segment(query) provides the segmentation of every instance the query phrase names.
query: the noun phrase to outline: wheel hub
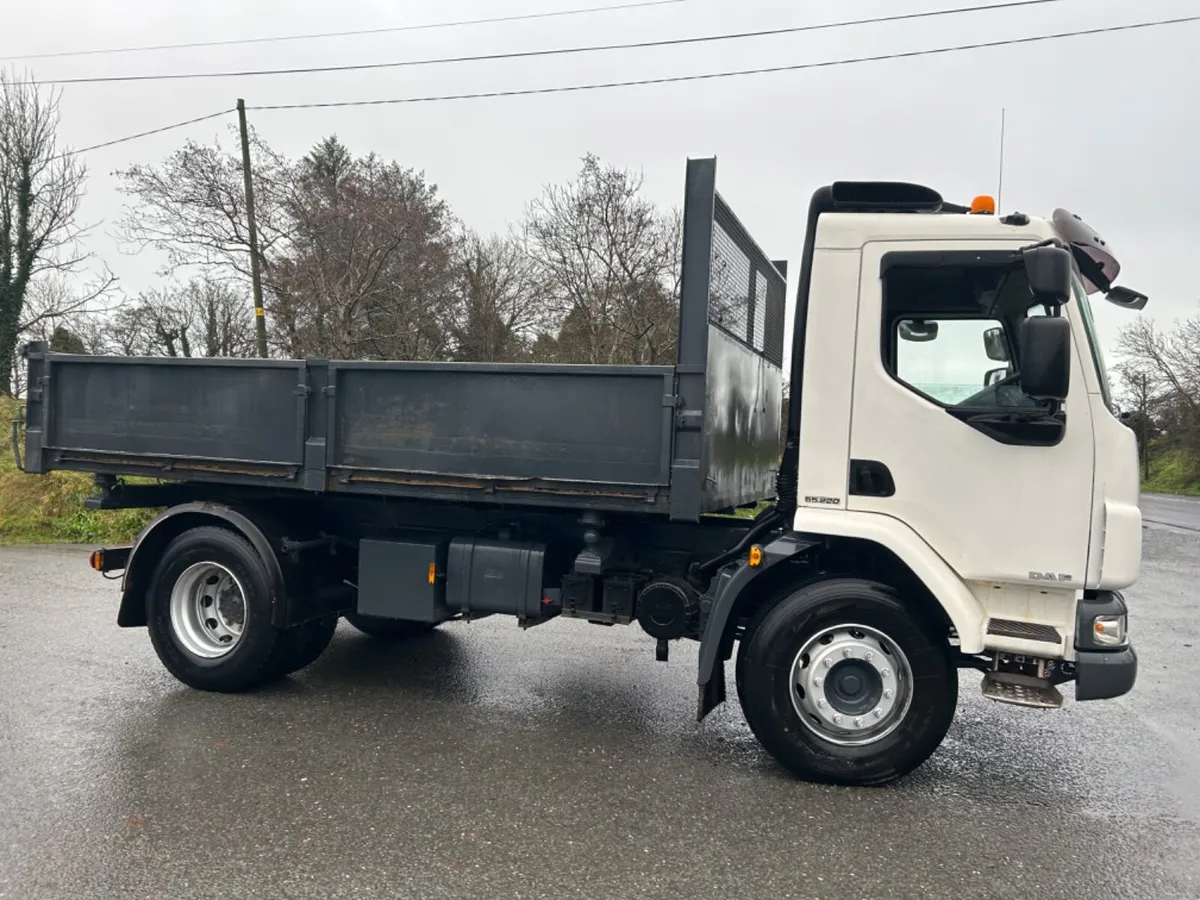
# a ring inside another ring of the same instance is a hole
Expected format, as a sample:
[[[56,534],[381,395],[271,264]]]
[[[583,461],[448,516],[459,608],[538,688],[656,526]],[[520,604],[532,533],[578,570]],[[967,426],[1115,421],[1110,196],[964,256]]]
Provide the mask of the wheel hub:
[[[873,710],[883,698],[883,680],[876,669],[857,659],[846,659],[835,664],[825,681],[825,697],[835,711],[846,715],[861,716]]]
[[[244,590],[232,572],[218,563],[204,562],[192,565],[180,575],[173,586],[170,601],[170,614],[173,632],[185,651],[204,659],[214,659],[227,655],[236,647],[242,638],[246,619],[246,603]]]
[[[912,676],[908,661],[896,643],[883,633],[867,626],[845,625],[823,630],[808,640],[797,654],[792,667],[791,690],[793,704],[804,725],[823,739],[839,745],[862,745],[878,741],[894,730],[908,711],[912,692]]]

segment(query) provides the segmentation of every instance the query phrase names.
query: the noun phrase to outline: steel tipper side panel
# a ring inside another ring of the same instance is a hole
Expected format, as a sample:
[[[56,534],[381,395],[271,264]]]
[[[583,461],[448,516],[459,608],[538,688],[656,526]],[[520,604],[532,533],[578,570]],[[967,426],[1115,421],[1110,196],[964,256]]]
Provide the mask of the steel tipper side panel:
[[[256,477],[293,480],[302,468],[305,422],[302,386],[306,378],[304,362],[244,359],[125,358],[45,353],[40,359],[41,471],[62,467],[90,471],[149,469],[174,478],[213,477]]]
[[[674,370],[660,366],[593,366],[407,362],[329,362],[326,452],[331,490],[355,490],[372,485],[399,490],[470,490],[524,503],[540,497],[574,497],[584,507],[618,500],[648,510],[668,489],[672,410],[667,402]]]
[[[706,457],[703,510],[712,512],[775,497],[781,448],[782,369],[750,351],[726,332],[714,326],[710,327],[704,433]]]
[[[665,513],[673,421],[674,370],[667,366],[571,366],[227,359],[120,358],[52,354],[35,344],[26,353],[34,384],[30,392],[25,454],[32,472],[69,469],[112,474],[157,475],[177,480],[277,486],[369,494],[387,493],[454,501],[473,500]]]

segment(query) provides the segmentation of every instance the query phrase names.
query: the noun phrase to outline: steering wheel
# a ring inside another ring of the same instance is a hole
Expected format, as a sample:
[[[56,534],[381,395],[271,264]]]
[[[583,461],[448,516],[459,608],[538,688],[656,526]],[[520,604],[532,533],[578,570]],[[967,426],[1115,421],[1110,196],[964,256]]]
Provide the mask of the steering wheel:
[[[1000,381],[987,386],[980,391],[954,405],[961,407],[1005,408],[1022,407],[1036,407],[1038,403],[1019,389],[1019,372],[1014,372]],[[1015,388],[1016,390],[1003,390]]]

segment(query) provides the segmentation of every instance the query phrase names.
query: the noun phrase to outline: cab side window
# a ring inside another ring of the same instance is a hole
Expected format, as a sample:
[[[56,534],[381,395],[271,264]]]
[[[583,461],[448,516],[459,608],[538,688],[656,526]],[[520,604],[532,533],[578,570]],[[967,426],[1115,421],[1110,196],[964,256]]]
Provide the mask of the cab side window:
[[[893,265],[883,271],[883,316],[882,353],[885,366],[895,380],[926,399],[951,410],[980,410],[1039,406],[1019,386],[1018,372],[1021,349],[1017,341],[1023,319],[1040,312],[1019,268],[1006,259],[1005,265],[948,265],[945,254],[914,254],[929,264]]]
[[[1001,321],[988,318],[901,318],[895,322],[895,375],[901,382],[927,397],[947,406],[958,405],[978,394],[983,388],[996,384],[1011,374],[1008,339]]]

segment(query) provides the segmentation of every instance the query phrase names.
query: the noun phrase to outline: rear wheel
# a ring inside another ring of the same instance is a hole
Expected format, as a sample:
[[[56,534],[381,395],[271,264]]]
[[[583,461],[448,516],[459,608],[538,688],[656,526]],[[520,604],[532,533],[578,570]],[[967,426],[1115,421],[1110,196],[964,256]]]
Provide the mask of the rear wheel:
[[[889,587],[856,579],[833,579],[804,586],[783,600],[760,611],[751,622],[739,648],[736,668],[739,698],[749,724],[764,747],[789,770],[805,779],[842,784],[868,785],[885,783],[917,768],[937,749],[949,728],[957,703],[957,674],[946,642],[922,619],[914,616]]]
[[[364,615],[357,613],[345,613],[346,620],[359,631],[371,637],[382,640],[401,640],[426,633],[434,628],[435,624],[414,621],[393,619]]]
[[[176,537],[163,551],[147,593],[147,622],[152,644],[165,667],[181,682],[201,690],[235,692],[250,689],[283,674],[293,646],[271,622],[271,584],[263,562],[245,538],[225,528],[205,526],[191,529]]]
[[[281,675],[288,675],[305,668],[313,663],[321,656],[332,640],[338,621],[338,615],[330,615],[305,622],[288,629],[281,634],[280,641],[287,647],[281,653]]]

